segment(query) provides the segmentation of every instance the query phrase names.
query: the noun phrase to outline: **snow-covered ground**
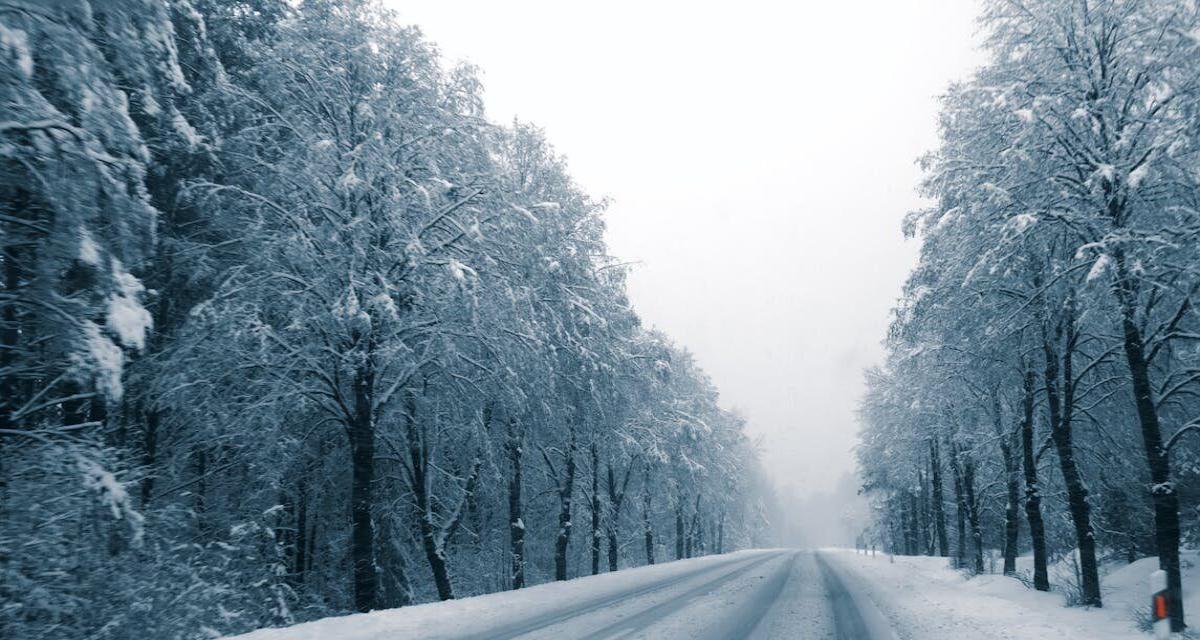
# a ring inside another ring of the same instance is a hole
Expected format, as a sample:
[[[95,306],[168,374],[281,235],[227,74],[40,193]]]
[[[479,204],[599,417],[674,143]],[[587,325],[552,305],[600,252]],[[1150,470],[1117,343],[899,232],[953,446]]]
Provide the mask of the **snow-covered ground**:
[[[320,620],[287,628],[259,630],[236,640],[501,640],[512,638],[556,640],[663,639],[710,640],[787,638],[877,640],[1112,640],[1150,637],[1138,629],[1136,611],[1147,607],[1147,577],[1157,564],[1153,558],[1109,568],[1104,578],[1105,609],[1067,608],[1061,592],[1037,593],[1016,579],[990,573],[969,579],[949,567],[945,558],[866,556],[844,549],[827,549],[816,553],[792,550],[758,550],[672,562],[472,598]],[[1190,552],[1185,555],[1186,605],[1200,617],[1200,585],[1193,571],[1198,555]],[[1052,582],[1062,582],[1054,576],[1062,567],[1052,567]]]
[[[1126,565],[1111,567],[1102,580],[1104,609],[1067,608],[1062,594],[1038,592],[1007,576],[987,574],[968,579],[949,567],[944,558],[916,557],[863,556],[851,550],[831,549],[822,552],[841,573],[848,587],[870,598],[888,618],[900,638],[917,640],[986,639],[1126,640],[1150,635],[1137,630],[1137,611],[1148,607],[1148,576],[1157,566],[1156,558],[1148,558]],[[1200,572],[1196,572],[1197,552],[1184,553],[1185,610],[1200,616]]]
[[[285,628],[265,629],[238,636],[235,640],[395,640],[400,638],[430,640],[452,638],[495,637],[498,629],[513,629],[536,619],[546,622],[589,615],[601,609],[608,614],[625,600],[655,591],[686,587],[693,581],[702,583],[706,578],[723,575],[734,566],[763,557],[778,555],[777,551],[753,550],[634,568],[616,572],[539,585],[519,590],[368,613],[327,618]]]

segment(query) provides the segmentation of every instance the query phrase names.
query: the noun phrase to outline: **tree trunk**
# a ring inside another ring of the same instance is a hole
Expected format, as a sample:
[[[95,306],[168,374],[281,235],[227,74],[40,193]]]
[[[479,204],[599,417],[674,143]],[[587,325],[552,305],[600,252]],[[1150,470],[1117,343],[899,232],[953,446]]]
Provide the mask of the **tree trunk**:
[[[294,585],[303,585],[305,578],[307,559],[307,537],[308,533],[307,516],[308,508],[307,483],[306,472],[302,472],[297,488],[298,500],[296,519],[296,537],[293,552],[292,573]]]
[[[1016,571],[1016,559],[1018,554],[1019,536],[1019,513],[1020,491],[1017,467],[1011,460],[1013,456],[1011,447],[1006,447],[1006,465],[1010,466],[1007,476],[1007,500],[1005,512],[1005,537],[1003,575],[1014,575]]]
[[[969,456],[961,462],[964,490],[967,506],[967,513],[974,550],[974,560],[973,569],[976,574],[983,574],[984,568],[982,550],[982,536],[978,501],[975,489],[975,463]]]
[[[682,495],[675,506],[675,529],[676,533],[675,540],[675,560],[684,559],[685,546],[684,541],[685,534],[684,527],[684,500]]]
[[[374,372],[369,363],[359,368],[354,379],[354,412],[349,429],[352,462],[351,495],[351,559],[353,568],[354,606],[357,611],[367,612],[377,608],[377,587],[373,519],[372,521],[375,447],[375,434],[373,420],[373,406]]]
[[[617,571],[619,564],[618,553],[619,549],[617,532],[620,510],[623,499],[623,492],[618,492],[611,463],[607,466],[607,484],[609,504],[609,516],[606,528],[608,547],[608,561],[609,571]]]
[[[919,465],[917,472],[918,485],[917,502],[917,523],[918,545],[920,554],[931,555],[931,537],[929,533],[928,504],[928,494],[923,467],[925,465]]]
[[[686,542],[685,557],[692,558],[694,553],[697,524],[698,524],[699,510],[701,496],[697,494],[692,517],[688,524],[685,538]]]
[[[945,515],[941,465],[939,448],[935,438],[931,438],[929,442],[930,452],[930,459],[934,524],[938,548],[938,555],[942,557],[949,557],[949,549]]]
[[[297,531],[295,527],[297,515],[297,497],[290,492],[280,488],[275,504],[281,507],[271,516],[274,522],[272,538],[277,546],[284,569],[283,579],[290,585],[295,585],[295,574],[293,564],[294,554],[291,558],[287,554],[289,550],[294,550],[297,543]]]
[[[618,554],[619,549],[617,533],[615,527],[610,525],[607,532],[608,552],[608,565],[609,571],[617,571],[619,566]]]
[[[1059,357],[1049,336],[1043,336],[1043,349],[1045,357],[1045,386],[1050,417],[1051,437],[1055,447],[1067,492],[1069,510],[1075,530],[1080,560],[1082,602],[1084,606],[1102,607],[1094,535],[1090,520],[1090,506],[1088,502],[1088,492],[1074,458],[1071,421],[1074,406],[1073,355],[1075,347],[1074,315],[1073,304],[1068,299],[1066,317],[1062,321],[1066,326],[1066,334],[1063,346],[1061,379],[1062,393],[1060,398]],[[1055,332],[1055,342],[1062,337],[1061,322]]]
[[[906,547],[906,555],[916,556],[920,554],[919,523],[919,518],[918,514],[919,508],[918,499],[916,494],[910,491],[908,494],[908,527]]]
[[[433,575],[439,599],[443,601],[454,599],[452,584],[450,578],[444,546],[437,536],[437,530],[428,520],[428,516],[419,518],[423,549]],[[425,508],[430,508],[430,504],[426,503]],[[422,513],[432,513],[427,510]]]
[[[592,470],[591,495],[590,505],[591,515],[591,533],[590,537],[591,555],[591,575],[598,575],[600,568],[600,540],[601,536],[600,525],[600,512],[601,506],[599,492],[599,466],[597,445],[594,441],[590,447],[590,455]]]
[[[1025,374],[1023,393],[1023,416],[1021,426],[1022,460],[1024,473],[1026,502],[1025,506],[1026,518],[1029,525],[1034,562],[1034,587],[1040,591],[1049,591],[1045,529],[1041,509],[1041,501],[1034,447],[1034,373],[1030,367]]]
[[[621,482],[617,482],[611,462],[607,464],[606,484],[609,508],[606,530],[608,542],[608,553],[609,571],[618,571],[618,528],[620,521],[620,515],[635,461],[631,459],[628,464]]]
[[[904,526],[903,501],[896,496],[891,496],[888,501],[889,525],[888,529],[890,541],[891,554],[903,554]]]
[[[1155,516],[1155,538],[1160,568],[1167,573],[1168,605],[1172,631],[1177,633],[1186,630],[1181,584],[1179,499],[1172,480],[1168,453],[1163,446],[1160,423],[1154,398],[1145,344],[1136,320],[1134,285],[1128,272],[1123,251],[1117,251],[1116,256],[1118,278],[1115,286],[1122,309],[1123,346],[1130,373],[1136,408],[1151,480],[1151,493]]]
[[[960,568],[966,565],[966,501],[963,488],[962,475],[957,453],[957,447],[953,442],[949,442],[950,454],[950,462],[956,501],[956,544],[955,567]]]
[[[431,488],[432,480],[429,475],[429,463],[428,438],[420,432],[415,399],[412,393],[406,393],[406,418],[408,431],[407,436],[409,451],[409,467],[412,473],[411,486],[418,514],[417,521],[423,549],[433,577],[439,600],[449,600],[454,598],[444,546],[446,539],[435,525],[435,509]]]
[[[646,560],[648,565],[655,565],[654,548],[654,538],[652,522],[652,497],[650,489],[650,474],[649,465],[647,464],[644,471],[643,478],[643,529]]]
[[[1019,524],[1020,478],[1011,434],[1004,431],[1002,414],[998,395],[993,395],[993,425],[999,442],[1006,483],[1005,530],[1003,575],[1015,575],[1019,540]]]
[[[718,555],[724,553],[724,530],[725,514],[723,510],[718,522],[716,541],[716,547],[715,551]]]
[[[315,553],[317,545],[318,532],[317,525],[314,524],[308,537],[308,545],[307,560],[305,568],[306,574],[311,573],[314,566],[315,558],[316,554]]]
[[[525,526],[523,521],[522,492],[522,458],[523,438],[516,425],[516,421],[511,419],[506,443],[507,455],[511,469],[508,486],[508,498],[510,533],[511,577],[512,590],[525,587],[525,569],[524,546]]]
[[[576,444],[576,428],[572,425],[569,430],[567,449],[565,453],[565,475],[559,487],[559,504],[558,529],[555,546],[555,581],[561,581],[566,580],[568,576],[568,549],[572,526],[572,503],[576,470],[575,452]]]

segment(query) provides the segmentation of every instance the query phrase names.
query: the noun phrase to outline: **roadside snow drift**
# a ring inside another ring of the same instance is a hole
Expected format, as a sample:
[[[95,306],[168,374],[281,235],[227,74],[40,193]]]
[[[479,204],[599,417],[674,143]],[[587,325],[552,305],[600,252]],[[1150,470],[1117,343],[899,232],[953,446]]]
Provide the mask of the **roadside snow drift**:
[[[1110,567],[1102,579],[1103,609],[1067,608],[1061,593],[1034,591],[1016,579],[996,574],[985,574],[968,579],[948,566],[946,558],[895,556],[893,561],[887,555],[865,556],[846,549],[828,549],[821,552],[843,576],[847,587],[871,599],[890,621],[900,637],[916,640],[1004,639],[1011,640],[1129,640],[1150,635],[1137,629],[1138,613],[1149,605],[1148,576],[1157,566],[1157,558],[1145,558],[1131,564]],[[1200,553],[1183,553],[1185,612],[1193,619],[1200,615],[1200,576],[1193,569]]]

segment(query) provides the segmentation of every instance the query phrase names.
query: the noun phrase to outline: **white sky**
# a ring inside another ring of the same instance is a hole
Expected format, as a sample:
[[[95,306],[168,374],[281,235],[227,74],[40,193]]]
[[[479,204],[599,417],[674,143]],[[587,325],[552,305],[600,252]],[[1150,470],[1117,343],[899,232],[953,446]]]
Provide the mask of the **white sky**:
[[[723,403],[748,415],[751,435],[763,437],[765,463],[780,485],[807,491],[828,490],[852,465],[863,368],[879,361],[889,313],[917,251],[902,239],[899,222],[907,211],[918,206],[916,158],[936,144],[937,97],[951,80],[964,77],[982,60],[974,47],[976,0],[747,0],[732,2],[508,0],[389,0],[405,21],[419,25],[451,60],[467,60],[482,68],[490,117],[501,122],[516,116],[546,128],[549,139],[568,157],[573,176],[592,194],[613,198],[607,217],[611,251],[623,259],[641,261],[630,276],[630,296],[643,319],[691,349],[722,391]]]

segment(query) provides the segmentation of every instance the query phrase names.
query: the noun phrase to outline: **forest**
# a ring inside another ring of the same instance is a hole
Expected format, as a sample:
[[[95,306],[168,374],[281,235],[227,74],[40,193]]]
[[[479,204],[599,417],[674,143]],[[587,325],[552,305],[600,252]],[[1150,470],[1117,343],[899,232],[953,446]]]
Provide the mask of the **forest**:
[[[1200,7],[1184,0],[990,0],[981,21],[988,61],[968,79],[953,86],[942,99],[940,145],[922,160],[929,207],[909,214],[904,233],[920,240],[920,256],[894,312],[884,365],[868,371],[858,455],[874,518],[862,541],[898,553],[948,556],[966,572],[983,573],[994,549],[1002,553],[1002,573],[1017,574],[1018,557],[1032,556],[1032,570],[1020,572],[1031,588],[1063,590],[1074,605],[1103,607],[1102,566],[1155,555],[1168,576],[1171,622],[1175,631],[1183,630],[1180,551],[1200,538],[1200,277]],[[1076,570],[1054,585],[1046,567],[1065,558]]]
[[[488,121],[477,69],[443,63],[434,44],[372,0],[0,0],[0,636],[8,638],[200,638],[336,615],[461,597],[762,544],[771,493],[740,415],[721,406],[715,386],[686,349],[641,323],[626,297],[627,265],[607,253],[602,200],[584,192],[536,125]],[[1183,249],[1139,268],[1139,281],[1171,281],[1162,299],[1130,279],[1132,310],[1181,315],[1164,337],[1145,333],[1154,385],[1189,375],[1184,341],[1191,318],[1174,291],[1193,286]],[[1157,154],[1142,187],[1159,202],[1184,205],[1175,187],[1189,150]],[[1080,291],[1077,361],[1091,362],[1108,327]],[[1124,181],[1112,182],[1137,230],[1169,214],[1145,214]],[[1125,157],[1167,134],[1182,103],[1155,115],[1144,144],[1113,153]],[[1118,271],[1142,259],[1142,245],[1105,250]],[[1186,384],[1159,406],[1168,421],[1189,405]],[[1030,248],[1050,243],[1048,221],[1024,236]],[[1116,417],[1123,409],[1117,396],[1097,410]],[[1093,375],[1117,375],[1116,363],[1101,360]],[[1166,44],[1162,64],[1184,63]],[[1072,281],[1059,279],[1053,295],[1064,295]],[[1044,275],[1061,264],[1046,253]]]

